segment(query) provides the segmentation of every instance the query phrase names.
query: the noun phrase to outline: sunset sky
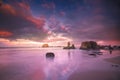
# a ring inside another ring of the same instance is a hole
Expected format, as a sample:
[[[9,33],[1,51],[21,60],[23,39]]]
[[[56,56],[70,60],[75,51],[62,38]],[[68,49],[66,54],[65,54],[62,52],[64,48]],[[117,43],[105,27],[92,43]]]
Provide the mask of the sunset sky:
[[[0,0],[0,47],[13,46],[38,46],[44,43],[48,43],[48,44],[56,46],[65,45],[69,41],[75,44],[75,45],[79,45],[83,41],[88,41],[92,40],[97,42],[100,44],[110,44],[114,45],[115,44],[119,45],[120,43],[120,33],[119,35],[120,29],[120,11],[119,7],[120,1],[118,0]]]

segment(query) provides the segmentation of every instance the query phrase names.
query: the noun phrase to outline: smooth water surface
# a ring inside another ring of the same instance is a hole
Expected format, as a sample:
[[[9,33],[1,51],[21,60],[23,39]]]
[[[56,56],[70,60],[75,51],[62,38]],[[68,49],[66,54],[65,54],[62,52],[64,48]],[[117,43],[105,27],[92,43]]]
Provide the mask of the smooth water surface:
[[[108,51],[102,51],[103,53],[103,55],[91,56],[93,55],[87,55],[93,51],[86,51],[77,49],[73,50],[64,50],[60,48],[13,48],[11,49],[0,49],[0,80],[120,80],[120,66],[116,67],[111,66],[113,63],[108,62],[104,60],[104,59],[117,56],[120,56],[119,51],[113,51],[113,54],[110,55]],[[46,58],[46,53],[48,52],[52,52],[56,55],[55,56],[54,58]]]

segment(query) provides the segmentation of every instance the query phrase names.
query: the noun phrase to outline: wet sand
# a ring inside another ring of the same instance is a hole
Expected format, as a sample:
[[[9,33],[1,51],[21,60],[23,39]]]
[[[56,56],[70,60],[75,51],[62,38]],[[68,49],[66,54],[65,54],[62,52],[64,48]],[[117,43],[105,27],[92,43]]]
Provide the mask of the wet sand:
[[[70,80],[120,80],[120,76],[118,72],[117,75],[115,71],[88,71],[86,72],[80,72],[74,73],[67,79]]]
[[[104,56],[100,56],[104,59],[102,60],[105,61],[105,64],[108,64],[108,68],[111,68],[111,70],[105,69],[100,69],[99,67],[96,69],[92,69],[92,68],[88,70],[80,71],[80,69],[79,69],[72,74],[70,76],[68,79],[69,80],[120,80],[120,55],[119,57],[120,53],[120,52],[115,52],[111,55],[109,55],[109,53],[105,51]],[[98,65],[102,67],[103,66],[105,65]],[[93,65],[96,66],[97,68],[97,65]]]
[[[118,57],[114,57],[105,59],[106,61],[116,64],[120,65],[120,56],[116,56]]]
[[[72,50],[54,49],[39,49],[41,48],[35,49],[23,49],[19,48],[21,49],[1,49],[0,52],[0,80],[120,80],[120,66],[116,67],[111,65],[116,65],[116,61],[118,66],[119,64],[118,65],[119,59],[119,55],[120,57],[119,51],[113,51],[113,54],[109,54],[109,52],[107,51],[102,51],[103,53],[103,55],[99,55],[93,56],[88,54],[93,52],[89,51],[87,51],[76,49],[77,50]],[[48,52],[54,52],[55,54],[55,58],[51,60],[52,59],[47,59],[45,55]]]

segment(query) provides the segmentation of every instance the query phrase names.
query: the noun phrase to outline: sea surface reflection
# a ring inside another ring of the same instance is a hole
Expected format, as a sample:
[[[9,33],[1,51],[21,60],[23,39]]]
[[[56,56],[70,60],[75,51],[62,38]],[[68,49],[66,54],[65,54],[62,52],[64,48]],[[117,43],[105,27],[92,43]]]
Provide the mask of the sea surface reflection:
[[[119,68],[113,68],[109,65],[112,63],[109,63],[103,60],[104,58],[108,57],[108,53],[104,51],[103,50],[104,54],[103,55],[93,56],[88,55],[89,51],[83,51],[78,49],[74,50],[65,50],[58,48],[50,48],[46,49],[38,48],[15,48],[13,49],[0,49],[0,80],[81,80],[79,79],[78,75],[80,75],[83,73],[87,72],[90,74],[94,73],[95,72],[99,72],[102,74],[105,72],[110,74],[111,76],[112,74],[112,78],[107,77],[101,78],[101,76],[97,75],[99,79],[97,80],[103,80],[108,79],[113,80],[111,79],[117,80],[120,78],[118,74],[119,73]],[[52,52],[56,55],[55,56],[54,58],[46,58],[46,53],[48,52]],[[87,75],[85,74],[86,76],[81,77],[82,80],[87,80],[86,77]],[[90,79],[88,78],[90,80],[96,80],[96,77],[94,77]],[[119,55],[117,51],[115,55]],[[76,78],[77,76],[78,78]],[[90,72],[92,73],[89,73]]]

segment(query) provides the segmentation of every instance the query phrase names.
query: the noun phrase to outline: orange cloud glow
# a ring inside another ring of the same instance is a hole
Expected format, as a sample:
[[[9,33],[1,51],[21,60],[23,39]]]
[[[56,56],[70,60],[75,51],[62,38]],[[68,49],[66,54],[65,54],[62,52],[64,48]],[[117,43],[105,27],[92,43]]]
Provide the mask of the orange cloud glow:
[[[100,45],[119,45],[120,43],[120,41],[105,41],[101,40],[96,42]]]
[[[0,37],[9,37],[13,35],[11,32],[5,31],[0,31]]]
[[[29,11],[30,10],[30,6],[24,3],[18,3],[19,6],[24,9]]]
[[[0,8],[1,11],[2,9],[4,13],[10,13],[14,15],[16,14],[16,11],[15,10],[11,5],[7,4],[3,4]]]
[[[40,42],[37,42],[29,40],[23,39],[18,39],[11,41],[7,39],[1,38],[0,39],[0,47],[7,47],[5,46],[10,47],[39,47],[44,43]],[[1,44],[2,44],[2,45],[1,46]]]
[[[29,17],[31,16],[27,17],[28,20],[35,24],[38,29],[43,27],[45,24],[45,20],[43,19],[37,19],[33,17]]]
[[[46,38],[43,42],[45,43],[45,42],[53,46],[65,46],[67,42],[70,42],[68,41],[72,42],[73,40],[71,38],[65,37],[59,34],[60,35],[54,35],[56,34],[52,35]]]

